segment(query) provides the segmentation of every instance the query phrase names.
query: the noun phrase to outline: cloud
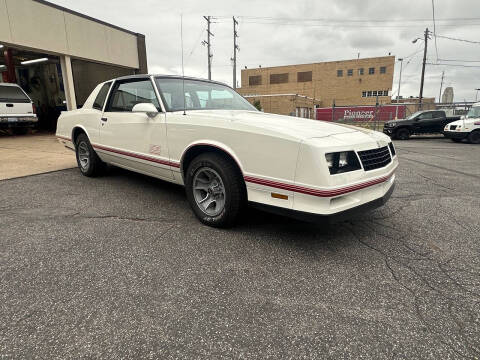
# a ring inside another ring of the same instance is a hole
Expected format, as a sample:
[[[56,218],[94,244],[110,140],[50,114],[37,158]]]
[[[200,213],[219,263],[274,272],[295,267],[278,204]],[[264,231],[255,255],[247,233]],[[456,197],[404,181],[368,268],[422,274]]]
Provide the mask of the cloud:
[[[199,43],[204,39],[205,20],[202,15],[211,15],[217,17],[212,25],[213,79],[229,83],[233,80],[231,59],[233,53],[232,32],[232,14],[239,18],[239,29],[238,80],[241,69],[245,67],[271,66],[356,58],[359,51],[362,57],[381,56],[391,53],[403,58],[422,48],[423,42],[412,43],[413,38],[422,37],[426,27],[433,30],[431,1],[367,0],[360,1],[342,0],[331,1],[317,0],[280,1],[276,0],[211,0],[207,1],[189,0],[166,1],[143,0],[142,7],[132,0],[105,0],[98,7],[98,0],[49,0],[60,5],[146,35],[148,65],[151,72],[172,73],[180,71],[181,58],[180,35],[180,14],[183,13],[184,29],[184,44],[187,75],[207,77],[207,61],[206,48]],[[476,40],[480,39],[480,21],[463,20],[467,18],[480,18],[480,9],[476,0],[448,1],[435,0],[437,24],[436,29],[438,34]],[[446,82],[454,87],[456,99],[475,100],[474,89],[480,87],[480,68],[467,68],[427,65],[424,96],[438,96],[441,74],[444,69]],[[438,59],[478,60],[479,46],[443,39],[437,39]],[[418,96],[422,54],[405,59],[402,77],[402,94],[406,96]],[[428,48],[429,62],[436,62],[437,56],[434,41],[430,41]],[[393,86],[394,94],[398,83],[399,68],[397,65]],[[370,22],[357,22],[367,18]],[[453,18],[463,19],[446,21]]]

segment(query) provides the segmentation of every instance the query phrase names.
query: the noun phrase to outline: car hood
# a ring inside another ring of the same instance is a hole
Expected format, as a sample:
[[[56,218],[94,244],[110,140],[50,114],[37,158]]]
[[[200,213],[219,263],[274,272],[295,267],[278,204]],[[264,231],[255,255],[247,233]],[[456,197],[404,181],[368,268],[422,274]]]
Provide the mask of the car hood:
[[[243,111],[237,110],[233,111],[227,110],[199,110],[187,112],[188,116],[193,116],[201,118],[210,117],[220,118],[241,125],[274,134],[287,137],[295,137],[301,140],[312,138],[319,138],[343,134],[361,135],[367,137],[376,132],[343,124],[334,123],[288,116],[252,111]]]

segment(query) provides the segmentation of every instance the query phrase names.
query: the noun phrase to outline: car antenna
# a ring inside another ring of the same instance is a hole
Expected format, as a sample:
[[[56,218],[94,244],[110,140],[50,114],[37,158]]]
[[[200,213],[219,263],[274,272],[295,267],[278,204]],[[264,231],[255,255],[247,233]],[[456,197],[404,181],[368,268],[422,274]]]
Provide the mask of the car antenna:
[[[182,68],[182,83],[183,91],[182,89],[183,95],[183,115],[186,115],[186,104],[185,85],[184,65],[184,58],[183,39],[183,14],[181,14],[181,48]]]

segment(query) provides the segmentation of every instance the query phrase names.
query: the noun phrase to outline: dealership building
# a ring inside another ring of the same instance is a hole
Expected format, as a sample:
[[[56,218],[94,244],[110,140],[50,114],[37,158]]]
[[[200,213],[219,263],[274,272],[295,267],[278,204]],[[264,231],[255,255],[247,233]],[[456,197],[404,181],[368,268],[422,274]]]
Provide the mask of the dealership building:
[[[347,105],[370,105],[390,103],[394,72],[395,56],[385,56],[384,57],[364,58],[341,61],[335,61],[273,67],[261,67],[250,69],[243,69],[241,73],[241,87],[236,90],[243,95],[253,104],[260,105],[265,112],[314,118],[314,107],[323,107]]]
[[[31,98],[36,106],[40,127],[51,130],[55,130],[57,118],[61,111],[75,109],[82,106],[92,89],[100,82],[120,76],[148,72],[146,55],[145,36],[93,18],[42,0],[0,0],[0,82],[18,83]]]

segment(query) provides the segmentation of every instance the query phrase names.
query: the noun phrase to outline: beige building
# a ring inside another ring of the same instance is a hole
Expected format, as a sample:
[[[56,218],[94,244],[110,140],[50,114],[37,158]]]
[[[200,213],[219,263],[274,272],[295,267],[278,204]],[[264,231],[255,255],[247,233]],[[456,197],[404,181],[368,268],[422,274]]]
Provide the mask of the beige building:
[[[259,101],[263,111],[287,115],[312,114],[312,118],[315,105],[322,107],[330,107],[335,101],[335,105],[375,105],[378,97],[378,103],[389,103],[392,89],[395,56],[380,57],[359,59],[273,67],[248,69],[241,70],[241,88],[236,89],[252,103]]]
[[[145,43],[145,36],[48,2],[41,0],[0,0],[0,82],[18,83],[34,101],[39,119],[39,124],[51,130],[55,129],[57,117],[61,110],[74,109],[81,106],[91,91],[98,83],[115,77],[147,72],[147,65]]]

